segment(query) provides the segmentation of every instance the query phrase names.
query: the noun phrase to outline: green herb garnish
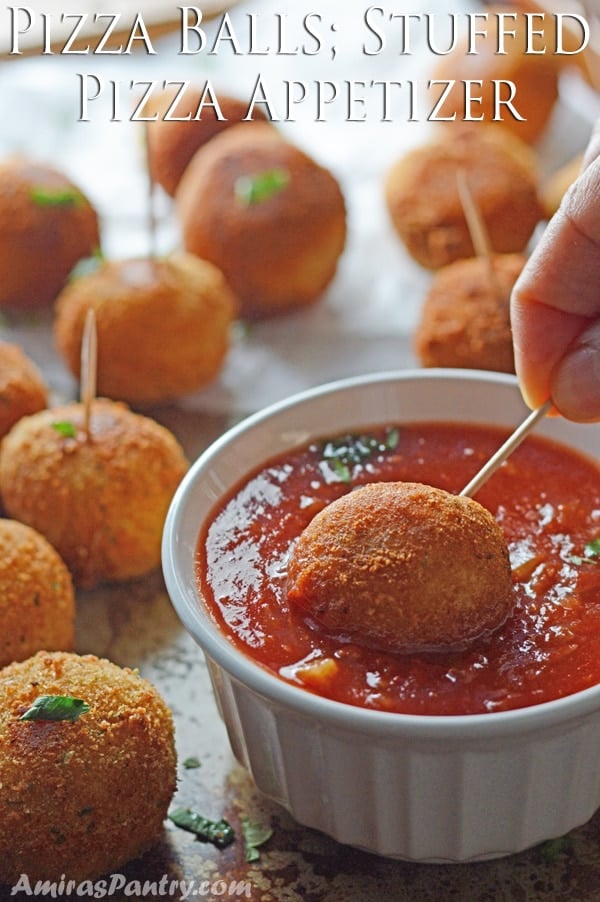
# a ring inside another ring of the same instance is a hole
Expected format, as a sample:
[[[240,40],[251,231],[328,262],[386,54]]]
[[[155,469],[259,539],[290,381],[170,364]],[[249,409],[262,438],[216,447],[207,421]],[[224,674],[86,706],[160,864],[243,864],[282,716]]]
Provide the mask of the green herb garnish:
[[[320,448],[322,458],[341,482],[347,483],[351,482],[354,467],[362,464],[371,457],[394,449],[398,446],[400,435],[398,429],[394,427],[387,431],[383,440],[370,434],[346,435],[326,441]]]
[[[570,835],[564,836],[549,840],[545,842],[541,845],[541,855],[549,862],[553,862],[561,853],[571,851],[573,843]]]
[[[235,194],[238,200],[245,206],[249,206],[262,203],[285,189],[290,181],[290,174],[286,169],[276,168],[252,175],[240,176],[235,183]]]
[[[265,843],[272,837],[273,831],[271,827],[250,822],[249,817],[242,817],[241,821],[246,850],[246,861],[250,862],[258,860],[260,856],[259,847]]]
[[[91,707],[83,700],[69,696],[44,695],[37,698],[32,705],[19,719],[23,721],[76,721],[81,715],[87,713]]]
[[[69,421],[57,421],[52,423],[52,427],[61,435],[65,437],[72,438],[76,438],[77,432],[75,425]]]
[[[104,261],[104,256],[100,247],[97,247],[91,256],[84,257],[77,262],[69,273],[68,280],[69,282],[91,275],[100,268]]]
[[[600,538],[597,538],[587,543],[584,547],[584,552],[583,556],[579,555],[568,555],[567,558],[569,562],[577,566],[587,563],[594,564],[600,563]]]
[[[84,201],[81,192],[74,188],[53,188],[42,186],[33,186],[30,190],[30,195],[32,199],[37,205],[53,207],[62,206],[74,206],[79,205]]]
[[[182,762],[184,768],[189,770],[190,769],[195,769],[201,767],[201,763],[199,759],[195,756],[191,756],[187,758]]]
[[[195,812],[188,808],[178,808],[168,813],[168,817],[176,826],[195,834],[199,840],[212,843],[218,848],[224,848],[235,840],[235,832],[229,823],[224,818],[217,821],[212,821]]]

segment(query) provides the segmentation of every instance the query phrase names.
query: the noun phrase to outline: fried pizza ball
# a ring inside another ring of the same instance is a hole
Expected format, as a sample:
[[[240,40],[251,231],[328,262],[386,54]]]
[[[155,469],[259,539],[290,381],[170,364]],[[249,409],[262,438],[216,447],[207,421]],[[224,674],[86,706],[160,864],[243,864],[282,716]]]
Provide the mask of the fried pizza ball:
[[[156,182],[160,184],[169,195],[174,196],[178,185],[187,166],[198,149],[222,131],[242,121],[248,112],[248,105],[236,97],[222,94],[217,97],[218,108],[210,104],[210,98],[205,97],[205,89],[198,86],[188,86],[182,96],[178,97],[179,89],[169,88],[159,93],[150,101],[147,115],[157,115],[157,119],[148,123],[147,135],[150,170]],[[267,122],[262,110],[256,109],[252,113],[252,119],[244,122],[247,127],[256,121]]]
[[[57,300],[54,329],[57,345],[71,372],[80,378],[80,351],[86,314],[89,309],[95,310],[98,338],[98,391],[102,395],[136,404],[148,404],[170,399],[200,388],[214,378],[222,367],[229,345],[230,327],[236,311],[237,303],[222,274],[215,266],[190,254],[177,254],[165,259],[132,259],[102,262],[95,271],[70,281]]]
[[[528,42],[526,17],[521,13],[507,20],[502,52],[498,52],[498,14],[506,14],[506,7],[499,5],[489,7],[485,34],[476,39],[476,53],[469,53],[469,36],[465,34],[452,52],[441,57],[431,78],[452,84],[439,110],[440,117],[456,116],[457,124],[465,121],[466,116],[482,117],[482,121],[506,128],[528,143],[534,143],[542,134],[554,109],[559,93],[560,57],[551,50],[551,37],[543,35],[543,17],[534,21],[533,31]],[[473,88],[474,103],[466,103],[464,82],[473,80],[483,82]],[[511,111],[511,107],[518,112],[516,117]]]
[[[176,762],[172,716],[156,689],[136,672],[91,655],[41,652],[25,661],[9,665],[0,672],[0,883],[13,884],[25,873],[33,886],[38,880],[89,880],[114,870],[148,850],[159,840],[176,781]],[[41,696],[57,696],[84,701],[90,709],[74,720],[25,720],[21,719]]]
[[[507,547],[501,530],[490,512],[473,500],[417,483],[385,482],[365,485],[335,500],[314,517],[293,546],[288,567],[288,599],[328,631],[349,636],[355,641],[393,652],[459,649],[503,624],[513,605],[512,579]]]
[[[175,196],[186,249],[212,262],[221,269],[241,303],[241,315],[246,318],[262,317],[311,304],[317,300],[334,277],[346,238],[346,219],[344,198],[335,177],[294,145],[286,141],[269,125],[257,123],[250,129],[238,125],[220,134],[197,152],[185,172]]]
[[[58,554],[42,535],[24,524],[12,520],[0,519],[0,668],[14,661],[20,661],[40,650],[71,650],[74,642],[74,622],[75,608],[73,587],[70,573]]]
[[[95,209],[84,194],[67,176],[50,166],[21,157],[13,157],[0,162],[0,307],[18,309],[40,308],[52,304],[74,266],[81,259],[92,255],[97,251],[100,241],[98,218]]]
[[[537,174],[535,157],[528,146],[505,130],[495,130],[491,125],[462,130],[451,136],[445,130],[443,138],[411,150],[393,165],[388,174],[385,186],[385,197],[392,222],[409,253],[424,267],[436,269],[460,258],[475,256],[475,252],[463,210],[457,184],[457,173],[464,171],[470,191],[483,219],[493,250],[499,253],[521,252],[526,246],[536,225],[545,216],[538,194]]]
[[[0,439],[4,436],[17,421],[23,416],[34,413],[46,407],[48,400],[48,389],[42,375],[36,366],[18,345],[0,340]]]
[[[84,406],[76,403],[55,407],[21,419],[4,439],[0,451],[0,488],[5,510],[9,516],[28,524],[43,534],[57,550],[69,568],[77,585],[89,587],[101,582],[138,577],[159,565],[162,528],[170,500],[188,465],[183,452],[173,435],[152,419],[132,412],[124,404],[97,398],[92,405],[89,434],[85,429]]]
[[[438,270],[434,275],[421,312],[421,316],[415,334],[415,350],[422,364],[427,367],[457,367],[514,373],[515,369],[510,317],[510,295],[514,284],[527,259],[521,254],[504,255],[493,255],[491,262],[481,258],[470,258],[456,261]]]

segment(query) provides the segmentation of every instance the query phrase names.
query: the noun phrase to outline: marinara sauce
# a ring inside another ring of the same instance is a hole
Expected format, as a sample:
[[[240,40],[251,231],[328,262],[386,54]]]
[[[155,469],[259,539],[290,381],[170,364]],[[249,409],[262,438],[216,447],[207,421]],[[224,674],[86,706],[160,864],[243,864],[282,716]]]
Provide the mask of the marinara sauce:
[[[510,553],[516,601],[512,615],[493,635],[475,642],[465,651],[449,653],[390,654],[366,646],[341,635],[330,635],[287,604],[286,565],[292,543],[319,509],[360,484],[381,480],[402,480],[425,483],[454,492],[460,491],[506,437],[500,430],[472,425],[433,423],[384,427],[313,443],[270,461],[247,478],[217,508],[202,529],[197,548],[197,581],[209,612],[234,645],[282,679],[334,700],[377,710],[433,715],[484,713],[522,707],[561,697],[600,682],[600,470],[594,462],[560,445],[538,437],[529,437],[477,494],[477,500],[493,513],[505,534]]]

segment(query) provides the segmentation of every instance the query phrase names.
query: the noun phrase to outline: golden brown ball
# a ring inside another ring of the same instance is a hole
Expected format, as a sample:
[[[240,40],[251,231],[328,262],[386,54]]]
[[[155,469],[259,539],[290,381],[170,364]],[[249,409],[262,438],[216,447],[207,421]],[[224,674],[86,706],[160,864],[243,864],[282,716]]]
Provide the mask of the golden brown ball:
[[[16,156],[0,163],[0,307],[19,309],[39,308],[52,304],[74,266],[80,259],[93,255],[98,249],[100,242],[98,216],[90,201],[66,175],[51,166]]]
[[[269,125],[257,123],[251,130],[238,125],[220,134],[197,152],[182,178],[176,195],[177,207],[186,249],[217,265],[240,300],[242,317],[260,317],[311,304],[319,298],[334,277],[346,237],[345,202],[338,182],[329,170],[321,166],[298,148],[285,140]]]
[[[57,550],[69,568],[76,584],[88,587],[104,581],[121,580],[139,576],[159,566],[162,528],[171,497],[188,467],[183,451],[172,434],[150,418],[133,413],[124,404],[98,398],[93,402],[89,434],[84,430],[84,405],[73,403],[46,410],[20,420],[4,439],[0,452],[0,488],[5,509],[9,516],[28,524],[43,534]]]
[[[4,436],[17,421],[23,416],[34,413],[46,407],[48,400],[48,389],[40,370],[18,345],[0,340],[0,439]]]
[[[533,143],[540,137],[547,125],[559,95],[560,57],[553,52],[554,23],[545,35],[531,34],[528,51],[527,20],[521,10],[515,18],[507,18],[503,53],[497,52],[499,39],[498,14],[515,11],[501,5],[486,7],[487,19],[484,36],[475,38],[476,53],[469,53],[469,36],[465,32],[451,53],[441,57],[432,74],[432,79],[453,83],[438,112],[440,117],[456,116],[456,123],[464,121],[466,115],[484,118],[480,121],[505,128],[526,142]],[[464,81],[482,81],[482,85],[473,85],[473,97],[481,98],[481,102],[466,104]],[[512,105],[519,115],[514,117],[507,105],[497,102],[509,100],[513,94]],[[544,31],[543,21],[538,18],[533,21],[533,31]],[[495,87],[494,83],[500,81],[508,83]],[[440,98],[445,83],[439,87]],[[514,37],[507,33],[514,30]]]
[[[0,668],[14,661],[20,661],[40,650],[71,650],[74,642],[74,629],[75,607],[73,586],[69,571],[58,554],[42,535],[24,524],[12,520],[0,519]]]
[[[197,150],[222,131],[243,121],[248,112],[248,104],[240,99],[229,95],[219,93],[217,98],[218,109],[211,104],[211,97],[205,94],[205,87],[189,85],[180,97],[178,88],[165,89],[151,98],[146,115],[157,115],[157,119],[148,123],[147,135],[150,169],[154,178],[170,196],[174,196],[184,171]],[[242,123],[248,127],[255,121],[266,122],[266,117],[260,109],[253,109],[251,119]]]
[[[100,395],[139,404],[159,402],[194,391],[209,383],[220,371],[229,347],[230,327],[236,312],[237,303],[222,274],[215,266],[190,254],[177,254],[165,259],[133,259],[101,262],[95,271],[72,280],[60,295],[57,303],[54,329],[57,346],[71,371],[78,379],[80,375],[80,351],[86,314],[89,309],[95,310],[98,339],[97,385]]]
[[[430,367],[454,367],[497,371],[511,373],[515,371],[514,354],[510,321],[510,296],[513,286],[527,259],[521,254],[493,255],[490,261],[480,258],[470,258],[456,261],[438,270],[434,275],[423,305],[419,322],[415,334],[415,350],[423,366]]]
[[[498,253],[522,252],[544,214],[538,195],[536,159],[528,146],[506,131],[487,126],[462,130],[450,137],[447,131],[438,141],[412,149],[394,164],[388,173],[385,185],[385,196],[392,223],[410,254],[424,267],[436,269],[460,258],[475,256],[475,252],[463,209],[457,185],[457,173],[463,170],[473,199],[481,214],[493,250]]]
[[[355,641],[394,652],[458,649],[498,627],[506,619],[513,605],[512,579],[507,547],[501,530],[490,512],[474,501],[430,486],[414,483],[386,482],[365,485],[335,500],[314,517],[293,546],[288,567],[288,599],[328,631],[349,636]]]
[[[89,880],[114,871],[151,848],[159,840],[176,781],[176,761],[171,713],[155,688],[136,672],[94,656],[43,652],[20,663],[7,666],[0,674],[0,883],[15,885],[23,873],[34,887],[37,880]],[[90,710],[74,721],[21,720],[22,715],[43,695],[74,697],[88,703]]]

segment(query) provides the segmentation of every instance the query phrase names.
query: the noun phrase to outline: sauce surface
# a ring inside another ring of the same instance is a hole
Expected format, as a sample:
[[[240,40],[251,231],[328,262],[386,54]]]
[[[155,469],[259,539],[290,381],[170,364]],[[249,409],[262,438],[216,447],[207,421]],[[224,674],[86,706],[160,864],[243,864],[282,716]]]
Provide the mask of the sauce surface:
[[[592,460],[540,437],[529,437],[477,494],[477,500],[491,511],[502,528],[509,548],[517,603],[511,616],[493,635],[475,642],[467,650],[451,653],[393,654],[371,649],[342,635],[331,636],[288,605],[286,594],[286,566],[291,545],[319,509],[360,484],[382,480],[407,480],[459,492],[507,436],[501,430],[471,425],[434,423],[384,427],[310,444],[271,461],[245,479],[210,516],[200,532],[196,562],[196,580],[210,614],[234,645],[284,680],[331,699],[378,710],[431,715],[487,713],[526,706],[561,697],[600,682],[600,470]]]

